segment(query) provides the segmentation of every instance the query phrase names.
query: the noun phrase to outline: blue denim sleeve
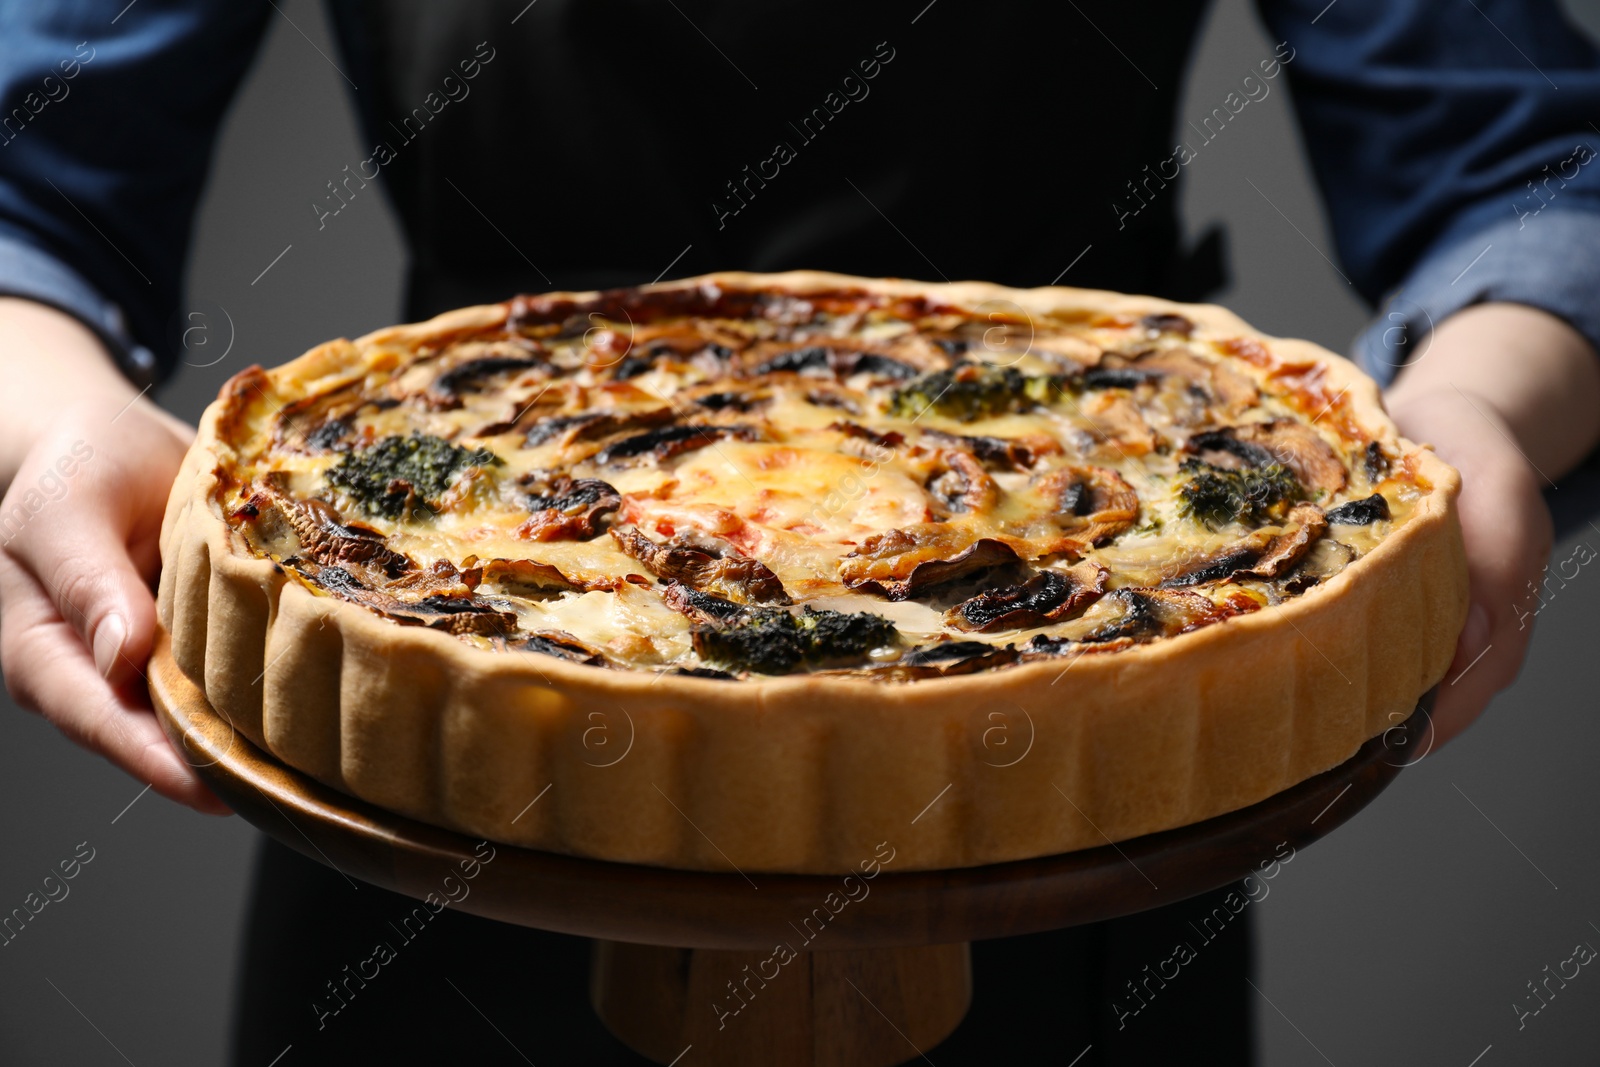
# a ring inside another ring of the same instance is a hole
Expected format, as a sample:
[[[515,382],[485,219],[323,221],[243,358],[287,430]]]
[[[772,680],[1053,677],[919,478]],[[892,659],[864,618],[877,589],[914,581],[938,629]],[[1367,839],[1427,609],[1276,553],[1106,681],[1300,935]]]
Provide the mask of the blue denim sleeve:
[[[1274,35],[1296,50],[1287,65],[1309,154],[1327,206],[1342,264],[1357,289],[1381,311],[1353,352],[1368,372],[1387,384],[1432,326],[1466,305],[1489,300],[1526,303],[1564,318],[1600,348],[1600,134],[1590,122],[1600,115],[1600,54],[1552,0],[1260,0],[1260,10]]]
[[[57,307],[81,319],[105,341],[131,376],[147,379],[172,356],[166,338],[179,301],[183,263],[193,219],[220,119],[257,46],[270,8],[258,0],[50,0],[0,0],[0,295],[23,296]]]

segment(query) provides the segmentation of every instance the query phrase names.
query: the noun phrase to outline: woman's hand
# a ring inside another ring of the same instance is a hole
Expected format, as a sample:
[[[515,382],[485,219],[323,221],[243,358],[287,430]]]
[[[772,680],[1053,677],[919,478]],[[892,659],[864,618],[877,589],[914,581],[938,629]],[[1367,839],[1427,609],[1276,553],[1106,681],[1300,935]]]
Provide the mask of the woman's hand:
[[[1436,743],[1448,741],[1473,722],[1496,693],[1512,683],[1520,670],[1533,629],[1528,607],[1538,607],[1529,590],[1537,587],[1552,545],[1552,522],[1542,496],[1539,476],[1510,442],[1510,428],[1486,400],[1450,390],[1419,395],[1392,412],[1406,437],[1433,445],[1440,457],[1461,471],[1462,488],[1458,503],[1468,566],[1471,604],[1454,660],[1442,682],[1432,716]]]
[[[156,628],[153,590],[160,566],[158,539],[166,502],[192,431],[122,383],[102,350],[94,355],[103,371],[60,347],[63,342],[100,346],[76,324],[48,319],[57,313],[42,309],[23,311],[23,336],[6,336],[16,321],[0,312],[0,340],[11,341],[5,357],[42,342],[57,370],[77,371],[66,381],[49,378],[32,395],[13,391],[4,403],[35,406],[11,422],[12,451],[3,457],[13,476],[0,509],[0,670],[16,703],[43,715],[73,741],[101,755],[167,797],[206,812],[227,811],[172,748],[151,710],[144,676]],[[31,441],[15,429],[31,422]]]
[[[1552,544],[1552,522],[1541,493],[1593,449],[1600,430],[1600,364],[1592,347],[1567,324],[1542,311],[1519,305],[1484,304],[1461,311],[1441,324],[1416,362],[1407,367],[1386,400],[1405,437],[1433,445],[1439,456],[1462,472],[1459,508],[1470,579],[1470,608],[1454,661],[1441,685],[1432,720],[1437,741],[1447,741],[1471,725],[1495,694],[1513,682],[1523,663],[1539,601],[1536,596]]]

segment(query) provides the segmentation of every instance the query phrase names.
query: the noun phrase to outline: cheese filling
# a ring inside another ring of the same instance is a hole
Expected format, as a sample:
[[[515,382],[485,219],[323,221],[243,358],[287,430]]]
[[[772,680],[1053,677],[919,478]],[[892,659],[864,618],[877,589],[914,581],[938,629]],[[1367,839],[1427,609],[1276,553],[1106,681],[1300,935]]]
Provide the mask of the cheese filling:
[[[701,311],[640,296],[627,316],[544,314],[519,301],[507,326],[416,349],[381,342],[352,350],[347,373],[310,382],[252,369],[236,380],[235,456],[219,506],[250,547],[317,594],[348,599],[402,625],[431,625],[481,647],[548,655],[596,666],[734,677],[807,671],[851,672],[892,681],[994,668],[1034,658],[1116,650],[1266,608],[1316,588],[1405,522],[1422,492],[1403,459],[1360,433],[1343,400],[1314,389],[1314,369],[1287,369],[1255,341],[1211,336],[1180,316],[999,316],[857,293],[818,299],[770,295],[739,316],[708,296]]]

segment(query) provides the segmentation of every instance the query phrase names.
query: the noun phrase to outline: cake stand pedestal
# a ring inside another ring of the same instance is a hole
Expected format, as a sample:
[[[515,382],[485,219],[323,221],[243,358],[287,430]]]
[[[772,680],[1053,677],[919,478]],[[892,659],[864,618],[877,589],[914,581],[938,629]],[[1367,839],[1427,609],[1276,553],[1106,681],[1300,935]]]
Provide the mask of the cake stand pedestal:
[[[695,1067],[760,1063],[780,1067],[891,1067],[932,1048],[959,1024],[972,998],[968,941],[1054,930],[1145,911],[1223,886],[1253,871],[1284,843],[1298,850],[1328,833],[1372,800],[1431,744],[1428,695],[1411,719],[1369,742],[1342,765],[1247,808],[1183,828],[1053,857],[964,869],[879,874],[819,931],[799,927],[842,884],[839,876],[698,872],[609,863],[495,844],[493,861],[480,863],[469,894],[455,907],[488,918],[597,940],[591,999],[598,1014],[624,1043],[659,1063]],[[149,666],[152,701],[165,730],[210,788],[255,827],[308,857],[386,889],[423,899],[464,861],[483,861],[472,838],[379,809],[317,782],[258,749],[210,707],[202,691],[177,668],[163,634]]]

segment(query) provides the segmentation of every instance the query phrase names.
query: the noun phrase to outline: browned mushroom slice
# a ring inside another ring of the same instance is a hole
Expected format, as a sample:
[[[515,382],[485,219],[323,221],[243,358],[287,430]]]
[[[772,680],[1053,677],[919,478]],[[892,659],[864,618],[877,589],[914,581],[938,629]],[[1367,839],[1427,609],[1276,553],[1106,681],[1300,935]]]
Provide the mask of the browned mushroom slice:
[[[1128,638],[1139,641],[1186,632],[1237,613],[1231,608],[1220,606],[1202,594],[1176,589],[1159,589],[1125,588],[1108,593],[1099,603],[1115,608],[1112,620],[1080,639],[1082,643],[1093,644]]]
[[[456,596],[471,596],[481,580],[481,570],[471,566],[465,571],[459,570],[451,560],[440,558],[427,567],[414,569],[394,580],[383,584],[384,589],[391,592],[402,590],[412,594],[417,593]]]
[[[345,521],[333,507],[320,500],[296,500],[269,485],[255,491],[247,503],[235,513],[238,518],[257,521],[262,537],[273,538],[280,523],[292,531],[298,544],[298,552],[322,565],[356,565],[372,567],[393,579],[417,566],[407,555],[390,547],[384,534],[364,524]]]
[[[1158,439],[1139,408],[1126,394],[1102,393],[1084,400],[1078,409],[1103,447],[1096,450],[1100,455],[1110,458],[1148,455],[1157,447]]]
[[[565,446],[580,440],[595,440],[629,429],[657,426],[671,420],[673,412],[669,405],[640,411],[624,412],[585,412],[577,414],[552,416],[539,419],[528,430],[524,439],[525,448],[554,443]]]
[[[1340,491],[1347,483],[1347,472],[1334,449],[1310,427],[1291,419],[1278,419],[1269,422],[1247,424],[1220,431],[1242,444],[1262,449],[1273,461],[1288,467],[1306,488],[1331,493]],[[1261,466],[1258,461],[1251,466]]]
[[[961,641],[957,640],[926,645],[911,650],[887,668],[895,674],[911,678],[944,677],[975,673],[1017,662],[1021,656],[1012,645],[997,646],[978,641]]]
[[[1007,543],[987,538],[974,539],[968,530],[942,523],[925,523],[892,530],[866,538],[859,548],[842,558],[839,570],[841,580],[850,587],[877,586],[890,600],[902,600],[926,590],[994,566],[1017,561],[1017,554]]]
[[[504,647],[509,650],[533,652],[580,664],[605,667],[609,663],[603,652],[586,644],[565,631],[550,630],[518,635],[504,640]]]
[[[708,623],[719,623],[737,619],[746,613],[746,606],[697,589],[678,581],[673,581],[663,593],[663,599],[668,606],[687,616],[695,622]]]
[[[1327,529],[1327,521],[1321,508],[1309,503],[1299,503],[1290,509],[1283,529],[1276,534],[1259,530],[1223,548],[1212,558],[1190,565],[1180,574],[1161,582],[1161,588],[1172,589],[1212,582],[1221,582],[1251,577],[1269,579],[1284,575],[1302,560],[1311,546]]]
[[[1100,598],[1105,591],[1108,572],[1091,561],[1083,561],[1066,571],[1042,570],[1020,585],[984,592],[957,605],[946,613],[945,622],[958,629],[982,632],[1007,629],[1024,629],[1070,618]]]
[[[430,382],[422,395],[423,403],[435,410],[447,410],[461,407],[463,394],[478,390],[491,378],[515,372],[521,372],[546,366],[542,361],[526,356],[488,356],[459,363],[445,370]]]
[[[477,573],[478,581],[488,583],[506,594],[537,598],[572,591],[614,590],[626,579],[612,578],[584,580],[570,578],[553,565],[532,560],[496,558],[480,562],[470,556],[467,562],[473,564],[466,574]]]
[[[882,449],[895,449],[905,442],[905,436],[897,431],[879,432],[851,421],[838,421],[828,425],[828,429],[840,432],[852,437],[865,440]]]
[[[1358,526],[1369,525],[1390,518],[1390,509],[1386,498],[1380,493],[1374,493],[1365,498],[1349,501],[1328,511],[1327,518],[1330,523],[1335,524]]]
[[[563,474],[552,475],[542,471],[529,473],[519,480],[519,485],[530,493],[523,499],[531,514],[515,531],[516,537],[537,542],[594,538],[600,531],[598,523],[603,514],[616,511],[622,500],[614,486],[596,479],[575,479]]]
[[[659,577],[681,582],[695,589],[745,604],[788,604],[790,600],[779,579],[760,561],[744,555],[729,543],[692,530],[680,533],[664,542],[653,541],[634,526],[612,527],[610,533],[621,549]]]
[[[1246,377],[1224,365],[1207,361],[1182,348],[1167,348],[1144,354],[1136,358],[1133,365],[1140,370],[1157,372],[1181,379],[1191,387],[1198,388],[1230,414],[1241,413],[1256,402],[1258,395],[1257,387]]]
[[[1054,551],[1070,551],[1075,546],[1086,548],[1103,542],[1128,528],[1139,518],[1140,502],[1137,491],[1114,470],[1091,466],[1069,466],[1047,473],[1038,480],[1037,489],[1051,506],[1051,517],[1054,524],[1069,535]]]
[[[634,460],[652,459],[659,462],[686,452],[711,445],[722,439],[754,440],[757,435],[752,427],[735,425],[675,424],[660,427],[610,443],[593,457],[596,462],[605,464]]]
[[[999,488],[972,453],[956,449],[943,449],[938,453],[936,465],[926,484],[926,489],[946,514],[989,511],[999,499]]]
[[[1069,378],[1069,384],[1081,391],[1116,389],[1133,390],[1142,385],[1159,381],[1163,375],[1159,370],[1141,369],[1130,365],[1126,359],[1107,353],[1097,365],[1086,368]]]
[[[919,376],[919,368],[886,355],[853,348],[810,344],[759,357],[749,373],[756,376],[784,373],[849,376],[859,374],[867,374],[882,380],[907,380]]]
[[[1190,435],[1184,445],[1184,450],[1193,454],[1208,465],[1221,469],[1230,470],[1266,467],[1279,461],[1265,446],[1237,436],[1234,427],[1204,431]]]
[[[362,381],[345,382],[287,403],[277,413],[272,430],[274,446],[288,451],[327,452],[351,429],[343,420],[373,400],[361,392]]]
[[[486,636],[507,634],[515,631],[518,619],[515,612],[475,596],[430,595],[415,601],[405,601],[388,592],[369,588],[346,569],[334,566],[322,566],[308,576],[313,583],[336,597],[356,603],[401,624],[419,625],[457,635],[473,634]]]
[[[1290,510],[1284,531],[1272,539],[1259,561],[1246,572],[1250,576],[1266,579],[1276,578],[1288,572],[1302,560],[1311,546],[1326,530],[1328,523],[1321,508],[1311,503],[1299,503]]]
[[[1141,325],[1147,329],[1159,333],[1165,332],[1177,334],[1186,338],[1190,336],[1195,328],[1193,322],[1183,315],[1172,313],[1158,313],[1144,316],[1140,321]]]
[[[722,383],[718,382],[708,387],[703,386],[677,394],[684,402],[684,407],[691,403],[707,411],[740,413],[744,414],[772,403],[773,395],[770,391],[751,388],[729,390],[721,388]]]
[[[926,428],[921,432],[924,438],[969,451],[990,469],[1026,471],[1043,456],[1058,454],[1062,451],[1060,443],[1047,435],[1035,434],[1017,438],[1004,438],[980,435],[962,435]]]

